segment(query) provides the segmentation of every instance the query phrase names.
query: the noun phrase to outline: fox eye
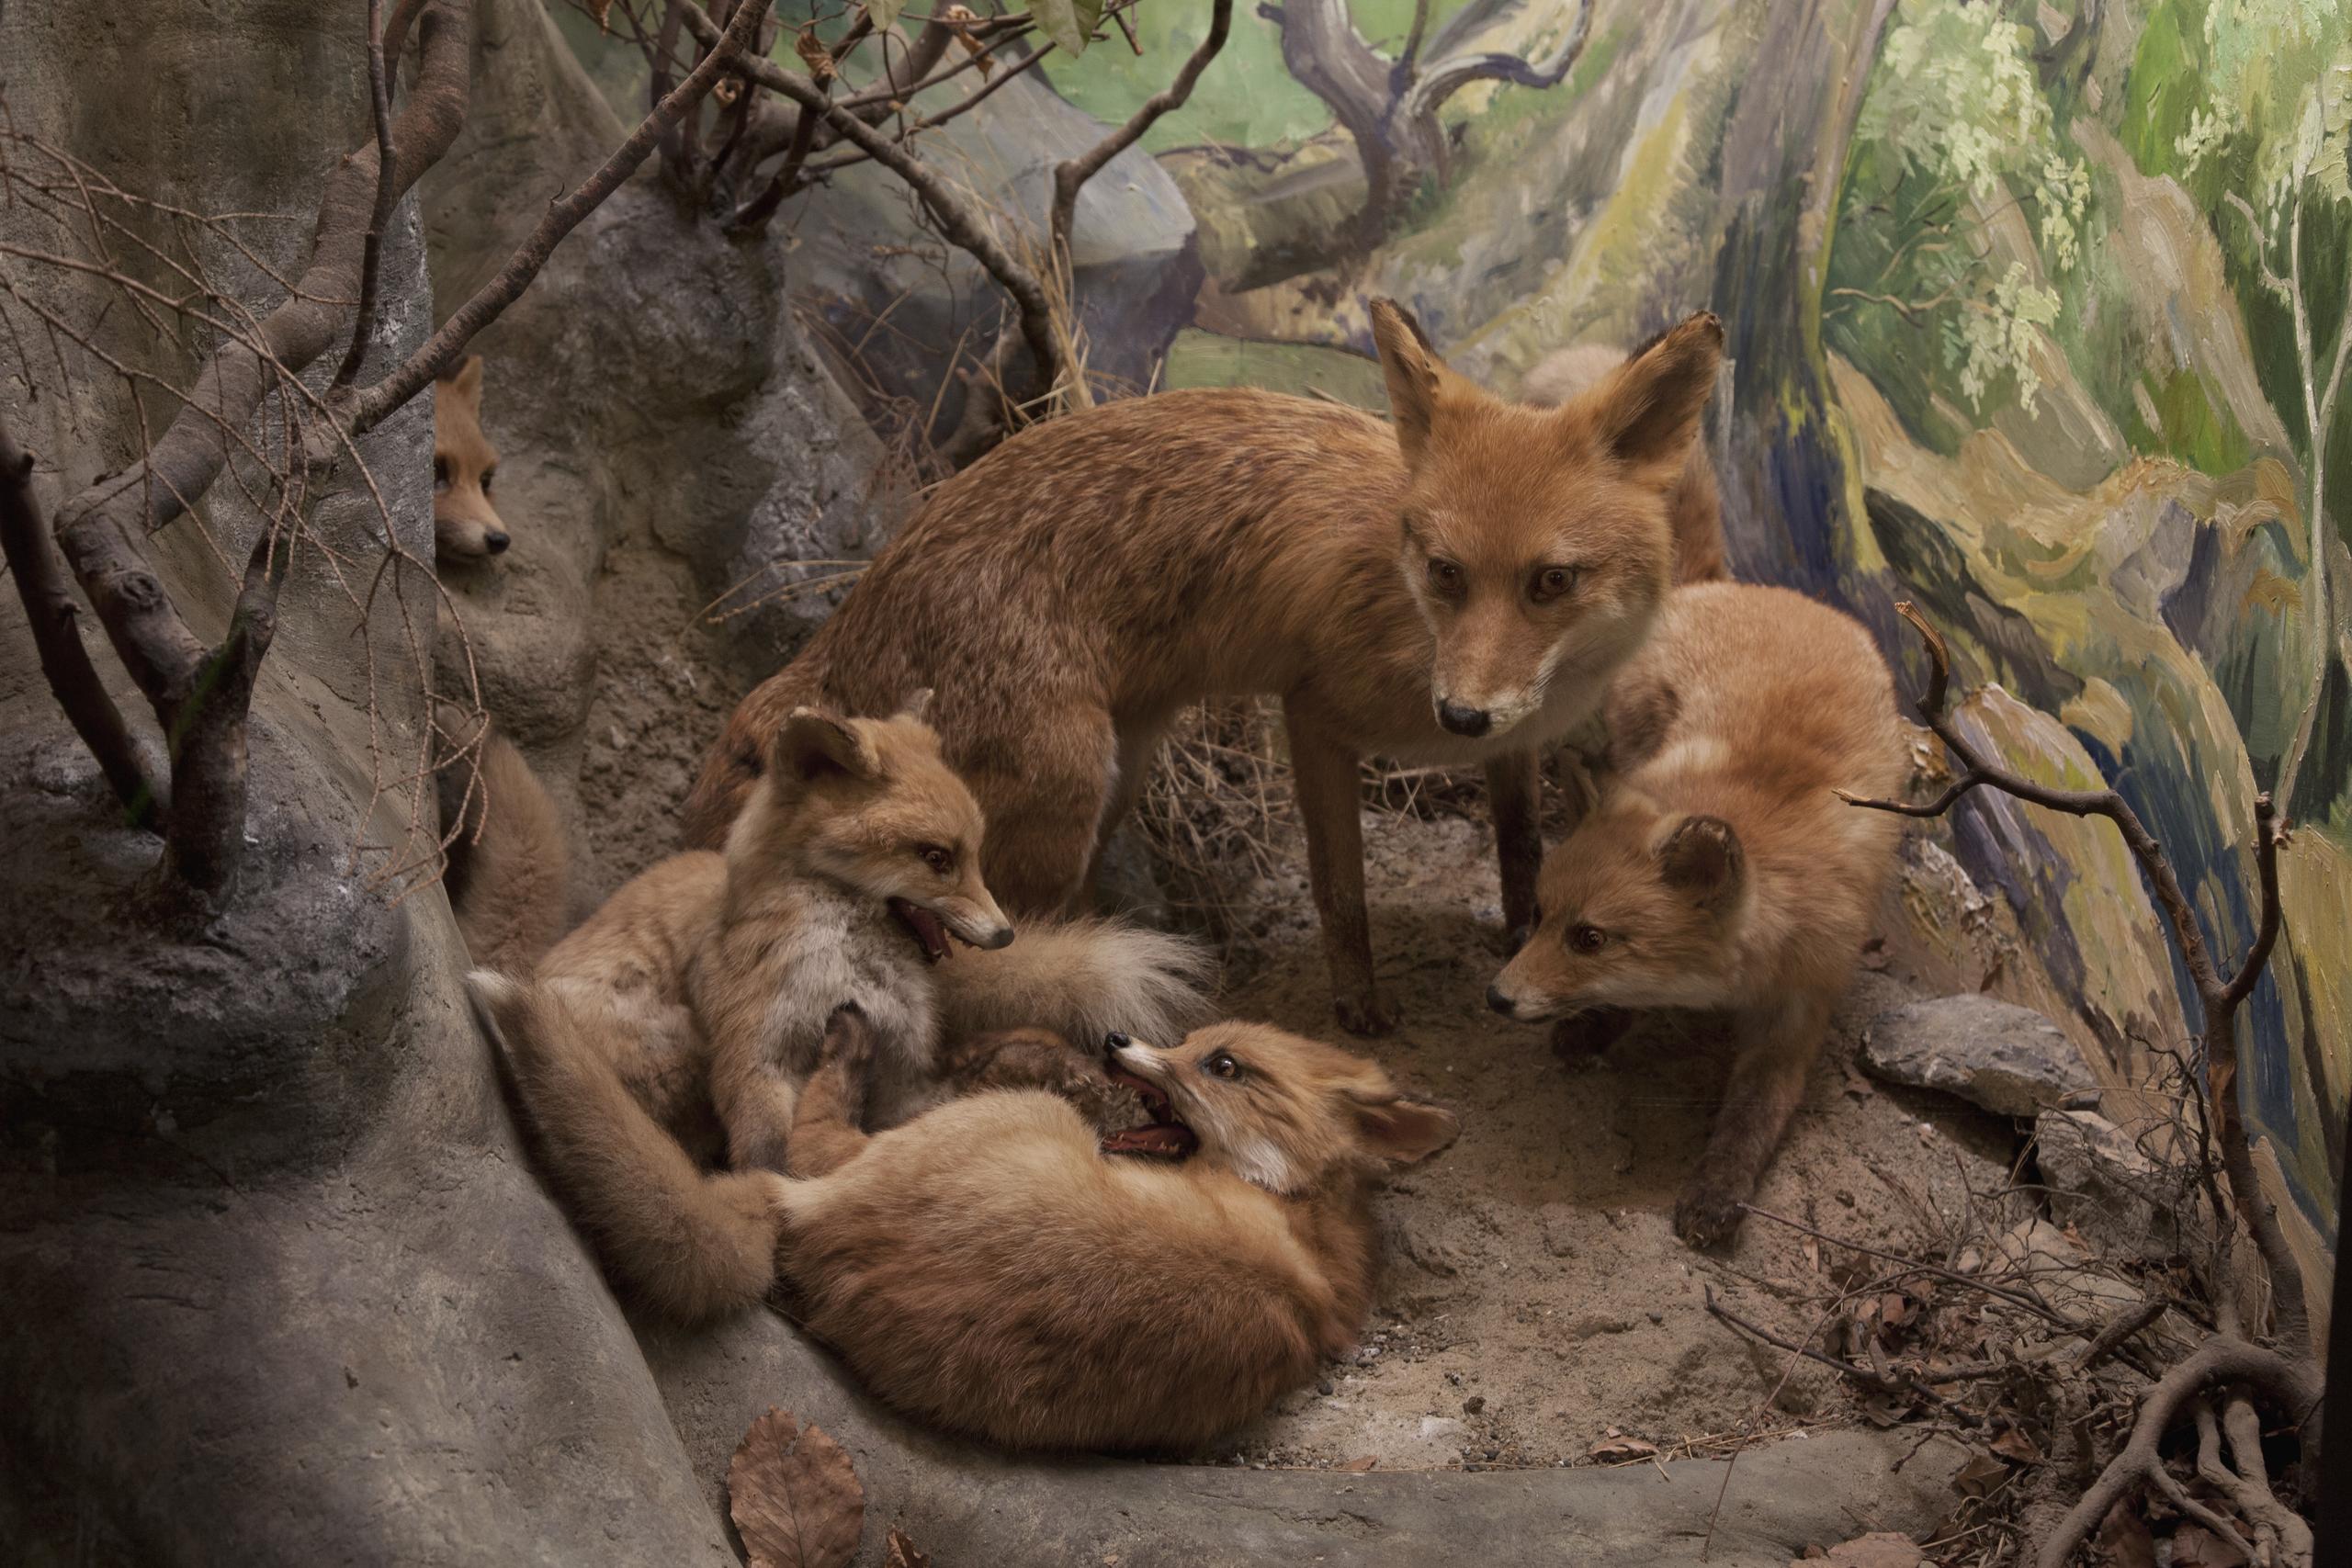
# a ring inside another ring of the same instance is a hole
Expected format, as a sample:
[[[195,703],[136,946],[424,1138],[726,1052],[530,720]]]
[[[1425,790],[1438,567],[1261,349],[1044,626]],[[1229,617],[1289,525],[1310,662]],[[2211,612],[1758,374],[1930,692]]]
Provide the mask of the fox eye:
[[[1530,588],[1531,598],[1537,603],[1547,603],[1570,591],[1576,584],[1580,575],[1579,569],[1574,567],[1555,566],[1543,569],[1535,574]]]
[[[1568,935],[1569,945],[1578,953],[1590,953],[1600,952],[1608,942],[1608,934],[1597,927],[1589,924],[1578,924],[1572,929]]]
[[[1442,558],[1431,557],[1427,563],[1427,577],[1431,586],[1442,593],[1451,594],[1459,591],[1462,580],[1461,569],[1457,564]]]
[[[942,875],[951,874],[955,867],[955,857],[952,852],[942,846],[932,844],[918,845],[916,852],[932,871]]]
[[[1216,1077],[1227,1080],[1238,1080],[1243,1075],[1243,1068],[1237,1059],[1228,1052],[1218,1052],[1204,1062],[1204,1071]]]
[[[492,468],[484,471],[481,480],[481,488],[485,496],[489,494],[492,489],[495,475],[496,469]]]
[[[449,473],[448,465],[446,459],[436,456],[434,461],[434,479],[435,492],[447,491],[449,484]]]

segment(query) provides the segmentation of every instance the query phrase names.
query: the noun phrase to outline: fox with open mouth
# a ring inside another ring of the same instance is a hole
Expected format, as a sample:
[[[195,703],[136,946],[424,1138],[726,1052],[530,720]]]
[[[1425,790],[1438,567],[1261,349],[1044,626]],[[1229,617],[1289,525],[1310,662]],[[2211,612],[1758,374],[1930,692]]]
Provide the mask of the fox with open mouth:
[[[1374,1295],[1378,1258],[1370,1194],[1382,1171],[1433,1156],[1456,1135],[1453,1113],[1402,1093],[1375,1063],[1261,1023],[1216,1022],[1164,1047],[1111,1033],[1102,1068],[1141,1099],[1148,1122],[1107,1136],[1062,1094],[1024,1087],[970,1093],[877,1134],[861,1125],[885,1046],[868,1020],[845,1008],[829,1019],[818,1067],[797,1100],[786,1174],[699,1171],[579,1034],[575,1020],[548,991],[477,973],[474,998],[511,1065],[555,1186],[615,1273],[681,1320],[702,1321],[753,1305],[782,1282],[797,1318],[890,1404],[934,1426],[1015,1448],[1182,1450],[1249,1420],[1357,1341]]]
[[[858,1008],[876,1039],[868,1123],[893,1126],[940,1097],[938,1043],[1016,1026],[1039,1026],[1090,1039],[1110,1029],[1177,1031],[1204,1013],[1204,959],[1181,938],[1092,919],[1033,923],[1020,943],[980,876],[983,815],[921,716],[921,696],[903,712],[876,720],[802,708],[777,730],[761,785],[732,829],[724,851],[680,853],[639,874],[544,958],[534,976],[653,1115],[700,1162],[782,1170],[798,1089],[815,1066],[829,1015],[841,1004]]]

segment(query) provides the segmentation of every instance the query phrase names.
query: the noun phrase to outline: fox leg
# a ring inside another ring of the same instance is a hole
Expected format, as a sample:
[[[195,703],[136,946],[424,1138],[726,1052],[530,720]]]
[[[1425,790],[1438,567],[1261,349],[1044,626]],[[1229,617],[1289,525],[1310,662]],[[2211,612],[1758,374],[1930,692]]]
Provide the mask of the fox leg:
[[[1100,874],[1104,850],[1111,837],[1133,812],[1149,775],[1165,726],[1164,722],[1131,722],[1118,733],[1116,774],[1099,824],[1085,876],[1083,908],[1101,910]]]
[[[858,1156],[871,1138],[862,1128],[871,1077],[875,1031],[855,1006],[838,1008],[829,1021],[819,1067],[801,1089],[786,1151],[786,1173],[799,1179],[824,1176]]]
[[[1707,1146],[1673,1214],[1677,1235],[1702,1250],[1727,1243],[1739,1226],[1742,1206],[1753,1196],[1804,1094],[1805,1080],[1829,1022],[1830,1002],[1823,996],[1801,992],[1742,1024],[1742,1038]]]
[[[1540,795],[1540,758],[1532,752],[1498,755],[1485,764],[1499,865],[1503,919],[1510,952],[1523,945],[1535,922],[1536,886],[1543,853],[1539,824]]]
[[[956,760],[986,815],[985,874],[989,887],[1001,905],[1016,915],[1056,914],[1073,908],[1085,889],[1108,801],[1118,747],[1108,712],[1088,704],[1064,704],[1039,717],[1028,739],[1009,739],[1002,749],[1014,754],[1012,765],[987,758]]]
[[[1295,707],[1286,704],[1285,713],[1297,799],[1307,839],[1310,883],[1318,915],[1338,1020],[1345,1030],[1359,1035],[1385,1034],[1394,1027],[1395,1015],[1377,987],[1374,973],[1364,888],[1359,774],[1355,752],[1302,721]]]
[[[798,1095],[791,1079],[774,1063],[760,1061],[727,1063],[723,1058],[714,1062],[711,1087],[714,1107],[725,1130],[729,1166],[736,1171],[758,1170],[785,1171],[788,1135],[795,1122]]]

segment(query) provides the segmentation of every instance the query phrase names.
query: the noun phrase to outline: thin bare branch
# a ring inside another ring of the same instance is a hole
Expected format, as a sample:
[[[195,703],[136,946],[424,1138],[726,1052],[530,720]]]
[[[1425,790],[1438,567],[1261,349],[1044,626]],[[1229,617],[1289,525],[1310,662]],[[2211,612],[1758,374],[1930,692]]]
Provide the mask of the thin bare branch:
[[[66,575],[32,489],[32,456],[18,446],[4,424],[0,424],[0,544],[26,610],[45,676],[64,712],[99,764],[102,773],[134,826],[151,827],[166,799],[151,775],[119,709],[95,671],[76,626],[80,609],[66,584]]]
[[[1233,0],[1214,0],[1209,29],[1170,84],[1137,108],[1126,121],[1080,156],[1062,162],[1055,170],[1053,199],[1049,221],[1050,254],[1067,265],[1076,203],[1080,189],[1112,160],[1139,141],[1160,118],[1184,105],[1204,72],[1224,47],[1230,30]]]
[[[395,167],[390,94],[384,45],[380,28],[380,0],[368,0],[367,34],[372,110],[378,159],[375,198],[364,243],[359,295],[350,344],[330,384],[330,391],[349,386],[356,379],[374,328],[378,304],[382,241],[398,197],[390,184]]]

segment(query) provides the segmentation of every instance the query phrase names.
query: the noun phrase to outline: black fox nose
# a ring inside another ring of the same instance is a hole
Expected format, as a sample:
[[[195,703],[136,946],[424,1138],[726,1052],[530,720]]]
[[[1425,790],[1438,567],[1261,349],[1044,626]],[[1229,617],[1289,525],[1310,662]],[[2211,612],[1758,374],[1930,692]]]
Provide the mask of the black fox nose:
[[[497,554],[504,552],[508,547],[511,541],[507,534],[498,531],[490,531],[485,536],[485,546],[490,554]],[[1481,728],[1485,728],[1482,721]]]
[[[1449,731],[1467,737],[1476,737],[1485,734],[1490,727],[1490,716],[1486,710],[1473,708],[1446,700],[1439,703],[1438,715],[1442,726]]]
[[[1513,1012],[1515,1004],[1496,987],[1491,985],[1487,993],[1487,1004],[1495,1011],[1507,1014]]]
[[[1113,1032],[1105,1035],[1105,1046],[1114,1052],[1123,1049],[1132,1043],[1131,1037],[1124,1032]]]

